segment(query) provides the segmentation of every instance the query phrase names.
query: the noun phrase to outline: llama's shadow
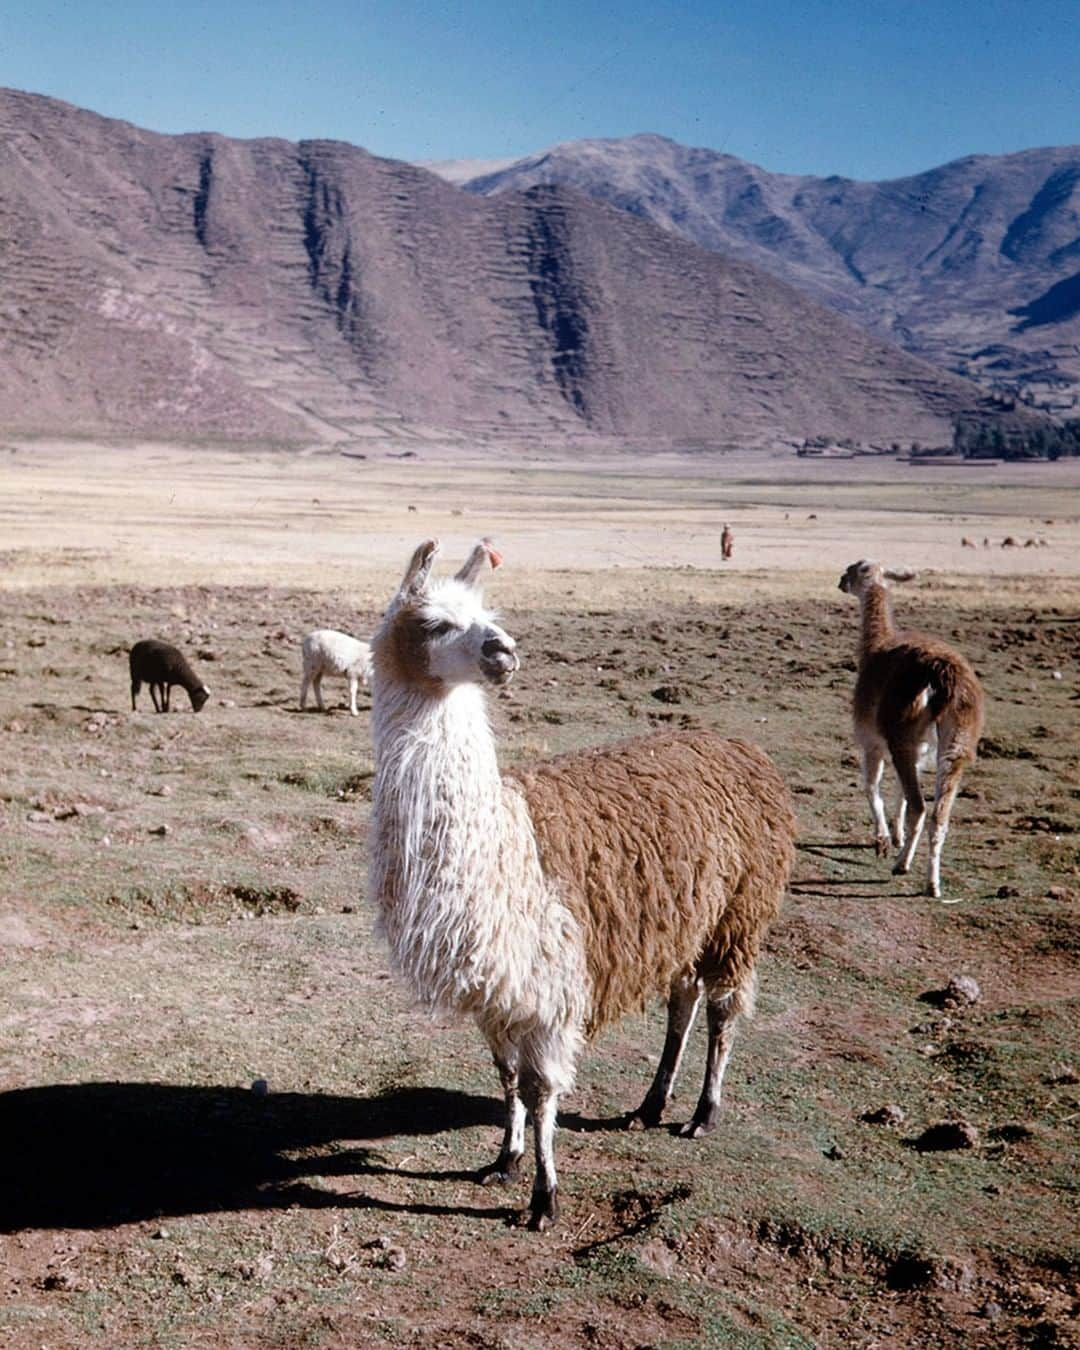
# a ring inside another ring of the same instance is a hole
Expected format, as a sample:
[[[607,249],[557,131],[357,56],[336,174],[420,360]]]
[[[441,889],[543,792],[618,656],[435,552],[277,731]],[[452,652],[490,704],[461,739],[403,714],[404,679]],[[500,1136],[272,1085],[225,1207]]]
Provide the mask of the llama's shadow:
[[[507,1208],[383,1200],[356,1190],[348,1195],[319,1189],[307,1179],[316,1176],[410,1175],[390,1165],[366,1144],[398,1134],[413,1136],[499,1122],[499,1105],[492,1099],[436,1088],[406,1088],[368,1099],[310,1094],[256,1094],[238,1088],[107,1082],[36,1087],[0,1093],[0,1233],[37,1228],[99,1228],[160,1216],[258,1208],[349,1207],[506,1219]]]

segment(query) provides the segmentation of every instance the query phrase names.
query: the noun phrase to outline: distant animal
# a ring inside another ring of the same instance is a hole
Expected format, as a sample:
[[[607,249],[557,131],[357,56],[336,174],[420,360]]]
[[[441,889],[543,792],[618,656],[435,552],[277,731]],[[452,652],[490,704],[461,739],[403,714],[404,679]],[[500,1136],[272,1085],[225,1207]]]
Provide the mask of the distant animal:
[[[369,686],[371,678],[371,645],[337,630],[322,629],[311,632],[302,641],[303,670],[299,698],[300,710],[305,710],[309,686],[313,688],[318,709],[325,711],[321,691],[322,678],[327,674],[347,676],[349,683],[350,712],[354,716],[358,715],[356,699],[359,685]]]
[[[725,523],[722,530],[721,541],[722,560],[728,560],[733,556],[734,536],[729,524]]]
[[[534,1123],[536,1171],[527,1220],[535,1230],[549,1226],[559,1213],[553,1137],[559,1096],[571,1088],[585,1039],[656,996],[667,999],[668,1032],[654,1081],[627,1126],[657,1126],[668,1102],[696,1011],[704,1000],[709,1023],[705,1085],[683,1135],[696,1137],[713,1129],[737,1018],[752,1011],[757,956],[767,926],[780,904],[791,868],[795,824],[784,782],[760,748],[707,731],[669,732],[545,761],[501,777],[482,687],[506,685],[520,666],[515,643],[484,606],[478,583],[480,571],[501,561],[488,540],[481,540],[454,577],[431,579],[438,543],[432,539],[419,545],[374,637],[373,735],[376,765],[371,830],[370,892],[395,965],[424,1004],[474,1016],[492,1051],[507,1105],[499,1157],[478,1175],[484,1181],[507,1181],[520,1175],[527,1108]]]
[[[908,872],[925,823],[925,804],[919,782],[919,768],[932,740],[936,739],[937,763],[926,894],[941,898],[940,863],[954,802],[965,766],[974,762],[985,719],[985,699],[979,680],[967,660],[937,637],[895,628],[886,581],[908,581],[917,575],[913,570],[888,568],[868,559],[851,564],[840,578],[839,589],[860,599],[861,631],[853,709],[855,737],[860,752],[863,783],[874,817],[878,856],[889,853],[890,834],[880,787],[886,753],[891,759],[902,790],[893,824],[893,840],[900,854],[892,871],[900,875]]]
[[[1018,547],[1018,541],[1011,535],[1004,538],[1001,543],[1001,548],[1011,548]]]
[[[159,712],[169,712],[171,687],[179,685],[187,691],[194,711],[198,713],[209,699],[210,688],[198,677],[185,657],[176,647],[156,639],[138,641],[130,650],[129,661],[131,682],[132,710],[136,710],[136,700],[143,682],[148,683],[155,710]]]
[[[961,540],[961,545],[962,547],[974,549],[976,546],[973,540],[965,536]]]

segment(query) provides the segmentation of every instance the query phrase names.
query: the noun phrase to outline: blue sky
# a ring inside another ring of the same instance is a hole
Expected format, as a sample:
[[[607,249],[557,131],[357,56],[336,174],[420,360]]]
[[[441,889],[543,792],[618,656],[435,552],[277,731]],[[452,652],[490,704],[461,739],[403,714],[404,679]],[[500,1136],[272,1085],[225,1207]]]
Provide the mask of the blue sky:
[[[26,0],[0,7],[0,84],[49,95],[162,132],[212,130],[233,136],[327,137],[351,141],[376,153],[404,159],[517,156],[563,140],[654,131],[687,143],[721,149],[776,171],[881,178],[916,172],[964,155],[1080,141],[1080,3],[1075,0],[672,0],[657,4],[556,0],[543,4],[370,0],[197,0],[169,5],[161,0]]]

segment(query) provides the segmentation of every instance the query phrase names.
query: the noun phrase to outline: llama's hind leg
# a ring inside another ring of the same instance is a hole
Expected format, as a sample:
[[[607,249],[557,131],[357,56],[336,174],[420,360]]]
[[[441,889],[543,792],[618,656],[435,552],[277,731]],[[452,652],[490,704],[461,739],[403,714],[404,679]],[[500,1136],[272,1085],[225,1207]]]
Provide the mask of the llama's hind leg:
[[[506,1108],[503,1142],[497,1160],[479,1170],[478,1179],[485,1185],[507,1183],[517,1179],[521,1172],[521,1160],[523,1156],[526,1113],[519,1091],[519,1053],[517,1047],[509,1044],[497,1044],[492,1046],[493,1057],[500,1076]]]
[[[720,1102],[723,1077],[732,1051],[738,1017],[752,1009],[755,983],[751,974],[738,987],[725,989],[710,983],[706,996],[707,1001],[708,1043],[705,1076],[701,1094],[693,1116],[678,1132],[684,1137],[697,1138],[714,1130]]]
[[[704,986],[702,980],[692,972],[684,972],[675,981],[668,1000],[668,1017],[666,1038],[655,1077],[642,1103],[627,1119],[627,1128],[640,1129],[658,1126],[671,1095],[698,1008]]]
[[[925,894],[935,898],[941,899],[940,863],[943,847],[948,833],[951,813],[960,784],[965,764],[964,759],[951,754],[947,751],[939,758],[935,791],[935,798],[930,827],[930,853]]]

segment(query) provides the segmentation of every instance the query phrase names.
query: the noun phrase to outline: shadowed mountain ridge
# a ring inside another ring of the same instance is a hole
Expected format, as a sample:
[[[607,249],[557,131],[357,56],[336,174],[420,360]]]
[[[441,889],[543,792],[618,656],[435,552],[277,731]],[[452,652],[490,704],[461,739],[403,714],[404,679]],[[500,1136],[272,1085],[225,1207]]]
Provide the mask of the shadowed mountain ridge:
[[[978,390],[871,337],[752,266],[717,255],[570,188],[542,185],[488,199],[463,193],[425,170],[334,141],[237,140],[210,133],[160,135],[44,97],[0,90],[0,310],[0,413],[9,431],[349,443],[564,444],[588,440],[634,445],[756,445],[820,434],[864,440],[947,439],[954,419],[978,405]]]

